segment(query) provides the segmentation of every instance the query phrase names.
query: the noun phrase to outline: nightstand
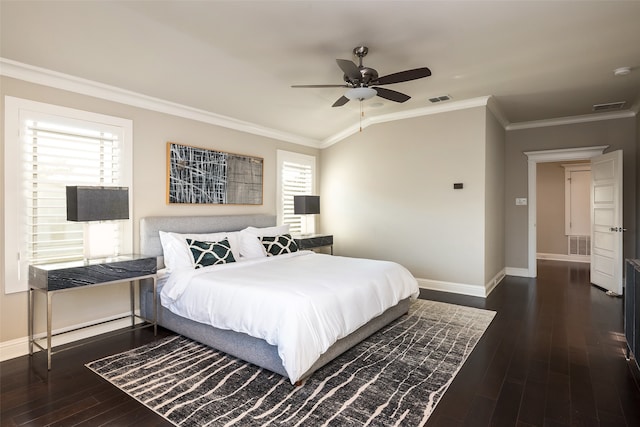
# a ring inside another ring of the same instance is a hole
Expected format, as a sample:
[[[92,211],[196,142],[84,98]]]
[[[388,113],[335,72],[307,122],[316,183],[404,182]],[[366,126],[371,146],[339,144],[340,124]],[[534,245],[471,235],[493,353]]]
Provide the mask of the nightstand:
[[[305,250],[318,248],[330,246],[331,255],[333,255],[333,235],[319,234],[311,234],[309,235],[305,235],[293,236],[293,238],[301,250]]]
[[[104,323],[100,322],[61,332],[56,334],[52,334],[52,322],[53,312],[52,299],[54,295],[60,292],[66,292],[81,288],[111,285],[129,281],[130,289],[131,314],[108,321],[120,320],[131,317],[131,329],[122,332],[153,326],[155,335],[157,331],[157,301],[154,300],[154,308],[153,319],[147,319],[135,314],[135,301],[134,282],[149,278],[153,280],[154,298],[156,298],[157,282],[157,261],[156,257],[137,255],[122,255],[114,257],[83,261],[77,261],[58,263],[37,264],[29,266],[28,322],[29,344],[29,354],[32,355],[34,345],[43,351],[47,351],[47,368],[51,370],[51,356],[60,351],[53,351],[51,341],[53,336],[60,335]],[[46,337],[34,338],[34,295],[35,291],[46,295],[46,310],[47,326]],[[136,325],[136,319],[140,319],[148,323]],[[46,340],[46,348],[40,344],[39,340]],[[64,350],[78,346],[65,346]],[[93,340],[82,340],[86,342]]]

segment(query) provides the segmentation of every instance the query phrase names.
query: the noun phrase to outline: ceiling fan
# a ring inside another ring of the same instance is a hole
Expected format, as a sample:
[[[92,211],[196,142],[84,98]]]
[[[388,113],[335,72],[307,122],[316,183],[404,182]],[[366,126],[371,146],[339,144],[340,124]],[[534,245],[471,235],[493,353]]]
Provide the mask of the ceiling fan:
[[[391,84],[414,80],[430,76],[431,72],[429,68],[423,67],[399,72],[380,77],[375,69],[363,66],[362,61],[368,52],[368,48],[364,46],[360,46],[353,49],[354,55],[359,58],[359,66],[350,60],[340,59],[336,59],[337,64],[344,73],[344,78],[345,84],[333,85],[334,84],[320,85],[292,85],[291,88],[325,88],[342,87],[350,89],[331,106],[336,107],[342,106],[354,98],[361,101],[377,96],[396,102],[401,103],[405,102],[410,99],[410,96],[396,91],[384,88],[378,86]]]

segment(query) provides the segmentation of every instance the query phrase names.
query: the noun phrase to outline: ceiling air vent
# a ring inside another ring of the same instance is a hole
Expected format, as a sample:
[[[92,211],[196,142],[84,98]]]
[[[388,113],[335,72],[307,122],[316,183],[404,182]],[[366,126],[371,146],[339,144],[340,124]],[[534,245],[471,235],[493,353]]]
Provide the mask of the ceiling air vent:
[[[617,102],[601,104],[597,104],[593,105],[592,110],[593,111],[595,112],[612,111],[624,109],[623,108],[626,102],[624,101],[620,101],[622,102]]]
[[[440,96],[429,98],[429,101],[432,103],[436,103],[438,102],[450,100],[452,98],[448,95],[444,95]]]

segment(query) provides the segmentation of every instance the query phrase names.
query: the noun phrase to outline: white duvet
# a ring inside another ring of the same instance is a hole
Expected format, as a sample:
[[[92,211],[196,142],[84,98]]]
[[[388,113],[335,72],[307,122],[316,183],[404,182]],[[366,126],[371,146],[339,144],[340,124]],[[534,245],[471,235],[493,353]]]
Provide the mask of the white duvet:
[[[197,269],[172,272],[161,292],[162,305],[178,315],[219,328],[232,330],[260,338],[277,347],[285,369],[292,383],[296,382],[333,343],[352,332],[403,299],[417,296],[419,292],[416,280],[407,269],[394,262],[332,256],[306,251]]]

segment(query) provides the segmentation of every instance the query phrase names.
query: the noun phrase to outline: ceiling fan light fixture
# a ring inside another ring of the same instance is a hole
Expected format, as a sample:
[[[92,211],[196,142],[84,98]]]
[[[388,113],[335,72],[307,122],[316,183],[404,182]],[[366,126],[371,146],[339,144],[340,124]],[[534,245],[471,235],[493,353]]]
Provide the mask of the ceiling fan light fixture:
[[[631,67],[619,67],[614,70],[614,75],[617,76],[625,76],[630,74],[631,72]]]
[[[356,99],[361,101],[369,99],[377,95],[377,91],[375,89],[367,87],[357,87],[348,90],[344,96],[350,100]]]

